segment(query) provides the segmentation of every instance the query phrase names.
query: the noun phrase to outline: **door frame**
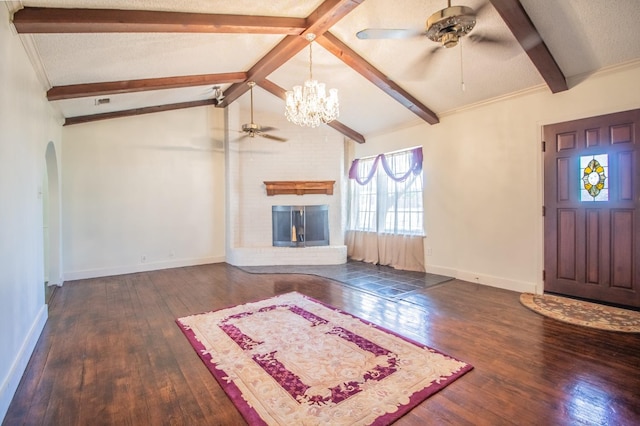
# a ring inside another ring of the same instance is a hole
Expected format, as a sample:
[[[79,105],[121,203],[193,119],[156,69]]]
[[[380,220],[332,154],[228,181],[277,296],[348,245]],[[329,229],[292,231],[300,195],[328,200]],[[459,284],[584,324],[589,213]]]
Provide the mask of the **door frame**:
[[[546,170],[548,159],[545,154],[545,127],[550,126],[556,126],[560,127],[564,125],[570,126],[574,122],[588,121],[589,120],[596,122],[597,126],[612,129],[620,126],[623,122],[633,123],[631,139],[632,145],[618,145],[622,140],[618,142],[608,140],[609,137],[614,138],[613,133],[605,137],[606,145],[599,145],[610,154],[627,150],[619,148],[628,147],[633,156],[630,182],[632,186],[631,202],[634,207],[626,207],[623,205],[617,208],[615,204],[628,203],[630,199],[610,200],[615,203],[613,206],[603,205],[613,212],[630,208],[636,209],[632,219],[633,233],[631,242],[633,248],[634,258],[631,259],[631,278],[633,286],[629,288],[634,291],[633,303],[628,306],[636,306],[637,300],[637,294],[640,290],[640,281],[638,277],[640,273],[635,265],[634,260],[640,259],[640,243],[638,237],[640,230],[639,214],[640,210],[638,194],[640,190],[640,153],[639,149],[640,139],[640,108],[636,108],[627,109],[620,111],[608,112],[582,117],[569,118],[562,121],[556,121],[549,123],[539,123],[540,144],[541,146],[539,157],[540,161],[540,193],[541,210],[544,211],[545,207],[546,197]],[[541,278],[542,290],[540,293],[547,291],[547,284],[549,281],[544,279],[544,271],[549,265],[547,262],[547,235],[546,222],[547,218],[542,213],[540,222],[541,240],[541,256],[539,262],[542,271]],[[613,301],[621,297],[612,293],[611,301],[606,301],[607,297],[604,292],[605,290],[598,290],[598,297],[604,297],[600,303],[607,303],[611,304],[624,303],[619,301]],[[575,128],[585,128],[585,132],[591,133],[588,129],[590,124],[584,123],[575,123]],[[546,149],[553,150],[555,145],[555,139],[546,141]],[[613,182],[617,181],[620,177],[621,170],[616,170],[616,174],[612,174],[607,178],[615,179]],[[569,295],[569,297],[583,298],[589,296],[582,296],[578,294],[583,290],[578,290],[576,295]],[[590,149],[587,141],[587,146],[583,147],[576,146],[581,151]],[[607,277],[606,281],[610,280],[612,272],[607,272]],[[574,157],[582,155],[580,151],[573,154]],[[586,288],[586,294],[596,295]],[[609,221],[605,226],[609,227],[614,225]],[[605,260],[606,264],[611,266],[611,261]],[[614,194],[618,192],[614,187]],[[608,259],[608,253],[604,258]],[[594,299],[597,303],[600,299]],[[583,155],[590,155],[587,152]],[[609,247],[605,250],[612,250]],[[618,164],[615,160],[613,164]],[[583,258],[581,261],[587,262]],[[560,282],[560,286],[565,285]],[[583,208],[587,208],[586,204]]]

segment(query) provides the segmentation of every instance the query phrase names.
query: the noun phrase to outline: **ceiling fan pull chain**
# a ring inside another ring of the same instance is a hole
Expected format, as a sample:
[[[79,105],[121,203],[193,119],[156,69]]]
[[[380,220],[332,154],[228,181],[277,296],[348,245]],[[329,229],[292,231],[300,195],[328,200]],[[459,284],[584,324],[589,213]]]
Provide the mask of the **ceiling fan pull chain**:
[[[464,80],[463,60],[462,47],[462,40],[459,41],[460,53],[460,66],[461,86],[461,90],[464,92],[466,90]]]

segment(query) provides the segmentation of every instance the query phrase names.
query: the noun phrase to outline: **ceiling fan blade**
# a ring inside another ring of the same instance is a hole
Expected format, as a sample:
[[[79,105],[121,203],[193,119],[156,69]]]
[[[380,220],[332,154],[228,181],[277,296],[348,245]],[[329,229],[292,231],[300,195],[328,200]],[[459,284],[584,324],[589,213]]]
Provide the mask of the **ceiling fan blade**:
[[[422,31],[407,29],[383,29],[369,28],[360,31],[356,33],[356,37],[363,40],[372,39],[406,39],[419,36],[425,33]]]
[[[267,131],[278,130],[277,128],[269,126],[261,126],[260,129],[260,131]]]
[[[439,45],[431,48],[420,54],[416,60],[412,62],[406,74],[408,79],[415,81],[424,79],[427,73],[427,71],[432,61],[443,48],[443,47]]]
[[[534,48],[540,44],[544,42],[543,41],[539,34],[535,33],[536,34],[530,34],[523,39],[520,43],[520,44],[525,51],[528,51]]]
[[[230,138],[229,141],[231,142],[235,142],[233,143],[239,142],[250,136],[246,133],[245,134],[237,136],[238,137]]]
[[[488,36],[480,34],[470,34],[467,38],[474,43],[479,43],[499,45],[506,45],[510,43],[508,40],[500,38]]]
[[[286,139],[281,137],[270,135],[271,134],[260,133],[259,136],[269,139],[281,142],[285,142],[288,140]]]
[[[490,2],[487,0],[480,5],[474,9],[475,13],[476,13],[476,17],[482,14],[486,9]]]

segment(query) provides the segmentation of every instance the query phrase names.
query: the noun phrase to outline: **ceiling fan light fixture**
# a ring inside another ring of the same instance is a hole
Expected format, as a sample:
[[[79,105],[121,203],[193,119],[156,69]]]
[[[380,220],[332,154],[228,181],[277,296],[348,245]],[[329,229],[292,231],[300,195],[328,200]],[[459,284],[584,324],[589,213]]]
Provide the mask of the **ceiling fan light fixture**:
[[[254,123],[250,123],[248,124],[243,124],[242,127],[243,132],[248,133],[249,133],[250,137],[254,137],[256,133],[260,131],[261,129],[260,125]]]
[[[441,41],[442,45],[446,48],[450,48],[454,47],[458,44],[459,38],[458,34],[454,32],[450,32],[450,33],[443,34]]]
[[[437,42],[448,48],[456,46],[460,37],[467,35],[474,27],[476,23],[476,15],[474,9],[464,6],[450,6],[435,13],[428,18],[426,25],[427,28],[426,35],[432,41]]]
[[[330,88],[327,95],[326,85],[315,80],[312,75],[312,43],[315,38],[315,34],[309,33],[306,37],[310,43],[309,48],[310,78],[305,81],[303,85],[295,85],[291,91],[287,91],[285,95],[285,116],[288,121],[301,126],[316,127],[323,123],[327,123],[336,119],[339,115],[339,108],[338,93],[337,89]]]

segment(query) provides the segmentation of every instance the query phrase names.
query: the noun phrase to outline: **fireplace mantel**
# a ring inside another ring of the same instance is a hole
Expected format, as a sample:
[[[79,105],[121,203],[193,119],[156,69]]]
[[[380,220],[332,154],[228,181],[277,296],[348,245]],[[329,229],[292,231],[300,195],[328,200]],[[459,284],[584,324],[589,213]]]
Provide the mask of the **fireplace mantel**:
[[[285,194],[294,194],[298,195],[311,194],[321,194],[332,195],[335,181],[263,181],[266,186],[267,195],[269,196]]]

